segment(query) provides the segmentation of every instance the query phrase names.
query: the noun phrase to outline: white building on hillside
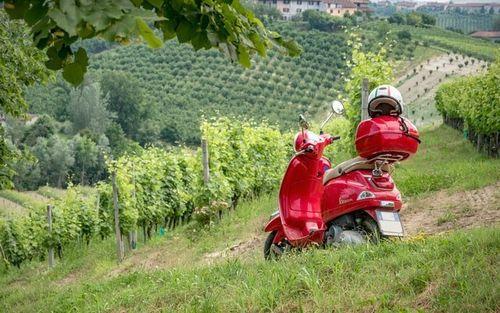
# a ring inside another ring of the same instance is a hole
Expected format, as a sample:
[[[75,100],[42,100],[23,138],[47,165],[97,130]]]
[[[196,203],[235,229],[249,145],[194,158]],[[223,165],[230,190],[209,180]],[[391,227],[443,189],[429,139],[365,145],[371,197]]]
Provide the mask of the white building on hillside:
[[[357,11],[367,12],[369,0],[328,0],[314,1],[292,0],[258,0],[259,3],[275,7],[283,15],[284,19],[290,19],[295,16],[306,10],[314,10],[326,12],[335,16],[342,16],[347,13],[353,14]]]

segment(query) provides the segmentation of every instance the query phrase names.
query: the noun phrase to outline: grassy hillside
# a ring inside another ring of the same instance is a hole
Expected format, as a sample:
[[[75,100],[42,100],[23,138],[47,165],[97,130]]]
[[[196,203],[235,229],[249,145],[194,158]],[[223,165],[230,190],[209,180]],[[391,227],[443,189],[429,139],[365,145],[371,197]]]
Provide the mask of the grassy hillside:
[[[2,216],[15,218],[19,216],[27,215],[31,209],[38,209],[46,207],[50,203],[52,199],[60,198],[65,192],[65,190],[45,186],[36,191],[29,191],[23,192],[15,190],[0,190],[0,217]],[[79,187],[90,192],[92,188],[90,187]]]
[[[415,157],[400,164],[396,169],[394,177],[398,187],[404,195],[411,196],[419,195],[442,189],[450,189],[458,190],[479,188],[500,181],[500,160],[491,158],[477,153],[472,145],[464,139],[458,131],[446,126],[441,126],[437,128],[422,132],[421,137],[422,143]]]
[[[457,77],[464,76],[478,75],[486,72],[487,62],[477,59],[456,54],[441,53],[419,62],[410,62],[413,67],[406,68],[405,72],[398,75],[400,77],[394,85],[404,94],[406,116],[418,127],[432,125],[441,123],[442,118],[436,108],[434,99],[437,89],[442,82],[446,82]],[[429,51],[436,51],[434,48]]]
[[[392,32],[408,31],[414,40],[418,40],[427,45],[444,50],[467,55],[468,56],[491,61],[495,60],[500,48],[500,44],[484,40],[474,38],[438,27],[432,27],[426,28],[403,25],[390,24],[389,26],[384,26],[385,22],[378,21],[362,24],[362,27],[368,32],[375,32],[378,30],[386,28]]]
[[[210,230],[200,230],[188,225],[156,237],[146,245],[139,243],[139,249],[129,253],[123,264],[116,265],[113,238],[86,246],[78,244],[64,251],[65,258],[51,271],[46,270],[46,264],[33,261],[19,270],[13,269],[0,275],[0,310],[22,312],[43,311],[66,312],[70,310],[83,311],[179,311],[183,312],[270,311],[284,312],[297,311],[352,311],[415,310],[444,312],[494,311],[498,306],[498,253],[499,241],[498,216],[482,216],[484,208],[498,207],[498,194],[481,199],[494,202],[471,207],[461,216],[431,214],[429,202],[444,203],[434,191],[443,190],[460,199],[459,192],[494,184],[500,181],[500,161],[486,158],[476,153],[471,145],[455,130],[443,126],[422,132],[423,145],[417,155],[397,168],[395,178],[409,206],[413,222],[442,231],[443,226],[467,227],[490,224],[489,228],[460,231],[430,238],[418,236],[403,242],[389,242],[382,245],[332,251],[312,250],[292,256],[276,263],[263,262],[261,250],[264,238],[262,226],[276,206],[276,194],[271,194],[241,205]],[[453,223],[453,219],[472,219],[474,223]]]
[[[497,274],[499,230],[491,228],[450,234],[428,239],[339,250],[335,253],[319,250],[311,250],[275,263],[260,261],[249,263],[237,260],[210,267],[166,270],[150,272],[141,270],[95,279],[84,278],[76,284],[64,279],[59,270],[45,275],[36,284],[28,284],[23,280],[10,282],[9,293],[3,288],[0,292],[6,311],[33,311],[39,309],[56,312],[67,312],[72,310],[109,312],[114,311],[142,312],[149,311],[180,312],[253,312],[274,311],[278,312],[373,311],[402,311],[415,310],[439,312],[481,312],[493,311],[499,307],[499,287]]]

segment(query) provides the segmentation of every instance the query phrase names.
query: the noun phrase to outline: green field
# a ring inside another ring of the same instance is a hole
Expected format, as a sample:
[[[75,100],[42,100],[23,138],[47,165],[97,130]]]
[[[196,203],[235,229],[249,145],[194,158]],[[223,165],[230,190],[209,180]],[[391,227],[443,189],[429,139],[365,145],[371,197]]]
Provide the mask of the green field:
[[[464,34],[468,34],[472,32],[479,31],[489,31],[493,29],[493,23],[495,16],[493,15],[462,15],[450,13],[442,13],[436,15],[436,25],[446,29],[450,28],[462,31]]]
[[[491,42],[486,40],[478,39],[474,38],[438,27],[423,28],[406,25],[399,25],[391,24],[391,31],[395,32],[404,31],[408,31],[411,35],[413,40],[418,40],[427,45],[447,51],[468,55],[468,56],[491,61],[495,60],[500,50],[500,44]],[[367,31],[375,31],[381,27],[381,22],[372,22],[361,25]]]
[[[144,94],[144,105],[153,117],[147,122],[148,136],[152,141],[179,141],[193,145],[199,143],[199,121],[201,116],[230,115],[249,117],[260,120],[264,119],[278,124],[285,130],[295,125],[297,113],[305,113],[314,117],[323,112],[326,105],[341,94],[349,69],[344,61],[350,59],[350,49],[347,44],[348,38],[344,32],[325,32],[309,29],[301,22],[285,23],[275,22],[270,27],[295,40],[303,47],[303,53],[295,59],[271,50],[266,58],[253,58],[251,69],[247,70],[236,64],[231,63],[223,54],[215,50],[195,52],[192,48],[169,41],[163,48],[156,50],[140,45],[112,47],[91,56],[89,79],[98,81],[101,73],[112,71],[130,73],[134,84],[138,85]],[[438,28],[420,28],[403,25],[384,24],[380,22],[367,22],[360,25],[365,50],[378,51],[378,43],[388,40],[389,57],[397,60],[396,75],[404,73],[406,62],[413,63],[444,51],[451,51],[493,61],[500,45]],[[47,87],[37,86],[28,90],[27,97],[31,112],[36,114],[49,113],[61,121],[69,114],[59,107],[69,100],[69,87],[60,81]],[[413,38],[398,45],[397,33],[407,30]]]

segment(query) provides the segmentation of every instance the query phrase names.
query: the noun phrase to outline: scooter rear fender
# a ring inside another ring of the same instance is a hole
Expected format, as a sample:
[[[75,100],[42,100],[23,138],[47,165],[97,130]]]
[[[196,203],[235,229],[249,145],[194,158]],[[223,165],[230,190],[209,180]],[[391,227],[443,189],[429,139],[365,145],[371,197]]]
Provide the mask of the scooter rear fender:
[[[375,209],[380,209],[399,212],[402,206],[399,190],[395,186],[390,190],[385,190],[377,188],[366,178],[372,175],[370,171],[354,171],[331,181],[326,184],[322,199],[322,211],[323,219],[328,222],[342,215],[361,210],[366,212],[375,219]],[[367,197],[362,197],[362,192],[368,192]]]

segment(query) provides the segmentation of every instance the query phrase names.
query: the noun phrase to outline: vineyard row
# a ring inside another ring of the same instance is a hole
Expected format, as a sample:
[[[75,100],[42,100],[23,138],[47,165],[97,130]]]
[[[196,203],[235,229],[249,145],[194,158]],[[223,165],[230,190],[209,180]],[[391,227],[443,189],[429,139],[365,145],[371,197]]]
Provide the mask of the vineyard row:
[[[150,147],[135,155],[128,155],[115,160],[108,160],[108,169],[116,179],[117,198],[121,233],[131,239],[141,227],[145,238],[150,237],[152,230],[161,227],[165,228],[181,219],[194,218],[197,222],[195,227],[206,227],[214,222],[224,211],[236,206],[238,199],[255,196],[274,189],[279,183],[280,176],[286,164],[288,153],[292,149],[285,144],[291,141],[288,135],[282,135],[276,128],[264,123],[256,123],[227,118],[220,118],[202,122],[201,129],[202,137],[208,142],[210,177],[208,181],[204,180],[201,149],[195,151],[179,147],[168,150]],[[107,238],[113,232],[113,188],[110,182],[101,182],[96,187],[97,192],[91,194],[84,192],[77,186],[69,186],[65,196],[52,203],[52,225],[49,231],[45,209],[31,209],[29,216],[16,219],[0,219],[0,255],[7,266],[20,266],[23,262],[38,258],[44,258],[48,249],[54,249],[61,259],[63,248],[77,242],[89,244],[91,240]]]
[[[498,157],[499,153],[500,113],[500,88],[500,60],[497,61],[491,65],[486,74],[480,76],[459,78],[449,83],[442,84],[437,91],[435,97],[437,110],[443,115],[445,123],[453,127],[464,131],[464,135],[475,144],[478,151],[486,151],[489,155]]]

